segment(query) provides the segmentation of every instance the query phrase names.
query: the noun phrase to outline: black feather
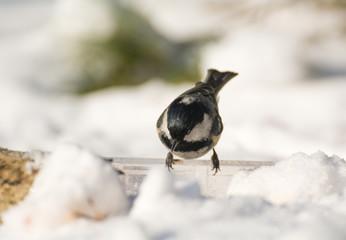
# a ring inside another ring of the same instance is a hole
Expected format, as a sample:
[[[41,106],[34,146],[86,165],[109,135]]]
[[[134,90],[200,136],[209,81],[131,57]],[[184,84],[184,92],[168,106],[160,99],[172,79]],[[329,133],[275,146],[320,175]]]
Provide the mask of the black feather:
[[[186,152],[197,151],[203,148],[210,146],[212,143],[212,139],[203,139],[203,140],[192,142],[184,141],[180,141],[176,146],[174,150],[178,152]],[[172,143],[168,137],[163,134],[159,136],[161,140],[168,148],[171,148],[172,147]]]
[[[205,105],[202,101],[198,100],[199,101],[194,101],[189,104],[182,103],[183,97],[175,99],[170,106],[169,105],[167,116],[168,128],[172,137],[177,140],[180,141],[199,123],[203,121],[204,115],[209,109],[205,107]]]
[[[215,95],[219,94],[218,93],[226,83],[234,77],[238,75],[238,73],[230,72],[220,72],[214,69],[209,69],[206,77],[204,81],[204,83],[208,84],[213,87],[215,91]]]

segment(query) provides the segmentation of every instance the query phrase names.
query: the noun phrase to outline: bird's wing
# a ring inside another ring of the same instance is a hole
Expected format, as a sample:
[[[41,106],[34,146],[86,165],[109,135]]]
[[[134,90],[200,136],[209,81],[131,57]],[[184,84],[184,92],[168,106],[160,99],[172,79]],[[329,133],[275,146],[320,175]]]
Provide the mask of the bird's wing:
[[[211,131],[212,131],[213,135],[218,136],[222,133],[223,129],[223,126],[221,117],[218,115],[217,115],[214,120],[213,123]]]

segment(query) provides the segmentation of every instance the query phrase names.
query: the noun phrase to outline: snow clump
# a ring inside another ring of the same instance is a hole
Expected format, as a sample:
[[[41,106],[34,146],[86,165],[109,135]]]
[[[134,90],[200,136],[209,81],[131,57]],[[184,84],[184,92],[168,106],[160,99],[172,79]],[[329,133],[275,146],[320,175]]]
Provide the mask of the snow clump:
[[[340,195],[346,192],[346,164],[345,160],[335,155],[329,157],[323,152],[319,151],[309,156],[304,153],[295,153],[290,158],[283,160],[272,166],[268,166],[262,167],[253,171],[242,171],[235,174],[229,187],[228,192],[228,196],[237,195],[253,195],[260,196],[276,204],[284,204],[308,200],[314,202],[321,200],[323,197],[335,194]]]
[[[110,164],[88,152],[74,145],[62,145],[46,159],[43,166],[37,176],[29,193],[23,202],[7,211],[3,215],[4,226],[13,230],[12,232],[26,232],[35,235],[35,231],[41,235],[43,230],[49,232],[53,231],[67,223],[81,218],[85,219],[102,220],[108,217],[122,214],[126,214],[129,208],[129,201],[118,176],[117,171],[112,168]]]

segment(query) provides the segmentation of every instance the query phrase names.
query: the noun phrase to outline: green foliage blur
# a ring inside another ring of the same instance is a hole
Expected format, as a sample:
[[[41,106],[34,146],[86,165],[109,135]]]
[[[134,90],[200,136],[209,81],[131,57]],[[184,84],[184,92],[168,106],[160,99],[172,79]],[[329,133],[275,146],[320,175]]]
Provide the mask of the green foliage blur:
[[[82,74],[74,89],[79,93],[84,93],[112,86],[137,85],[145,82],[151,79],[161,79],[172,83],[189,82],[194,82],[200,80],[199,61],[200,63],[199,51],[200,47],[209,40],[205,39],[198,39],[187,42],[175,42],[157,32],[144,17],[127,7],[118,8],[116,14],[117,27],[115,32],[108,38],[103,41],[90,39],[84,41],[79,54],[78,59]]]

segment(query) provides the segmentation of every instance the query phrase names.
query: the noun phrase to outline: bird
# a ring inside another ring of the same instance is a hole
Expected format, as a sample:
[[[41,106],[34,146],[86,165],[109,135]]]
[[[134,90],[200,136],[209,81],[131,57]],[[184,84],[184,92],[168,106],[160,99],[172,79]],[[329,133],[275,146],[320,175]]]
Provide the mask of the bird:
[[[208,69],[207,74],[205,79],[196,83],[194,87],[184,92],[172,101],[168,107],[163,112],[158,119],[156,125],[158,135],[162,143],[169,151],[166,158],[165,164],[169,171],[173,168],[173,164],[178,160],[174,159],[173,155],[177,156],[184,159],[191,159],[198,158],[213,150],[211,161],[213,166],[212,171],[215,170],[214,175],[220,170],[220,165],[218,156],[214,148],[219,140],[224,127],[219,113],[218,104],[218,94],[228,81],[238,75],[238,73],[228,71],[224,72],[220,72],[215,69]]]

